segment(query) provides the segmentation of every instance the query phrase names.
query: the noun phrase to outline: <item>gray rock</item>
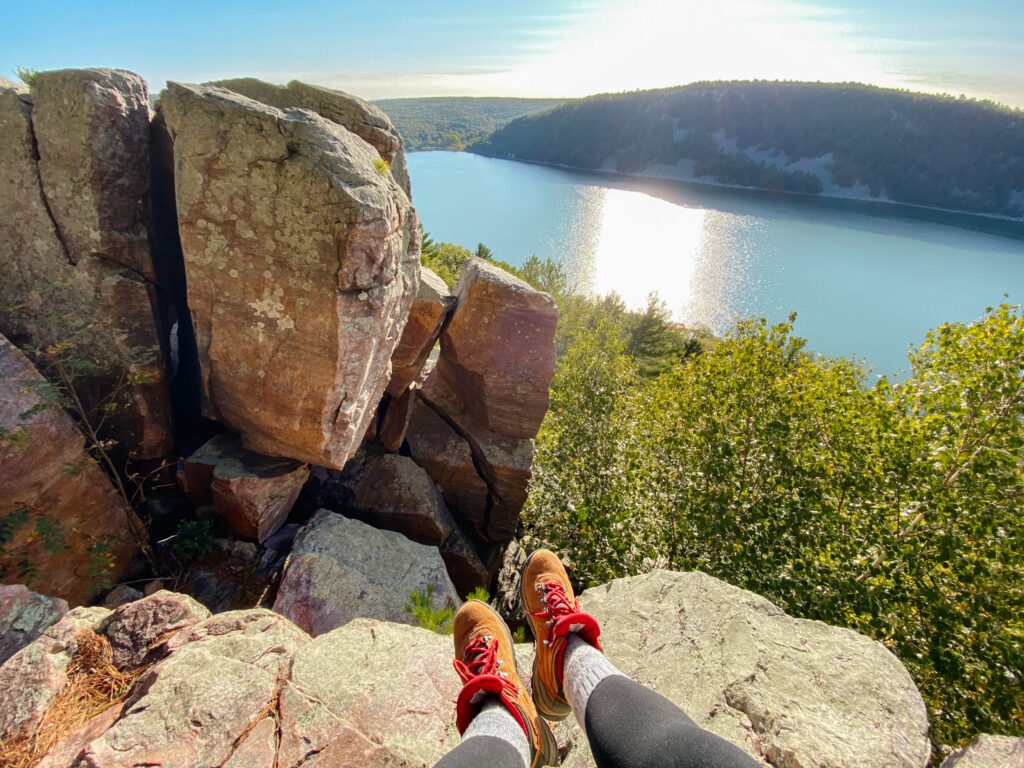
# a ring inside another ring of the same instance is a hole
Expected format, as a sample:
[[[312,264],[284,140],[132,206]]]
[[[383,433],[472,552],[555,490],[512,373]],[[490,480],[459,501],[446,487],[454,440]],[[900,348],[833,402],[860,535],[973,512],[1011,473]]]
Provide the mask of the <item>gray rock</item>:
[[[725,738],[770,765],[788,768],[839,766],[846,768],[922,768],[928,764],[930,753],[926,707],[907,671],[883,645],[852,631],[818,622],[791,618],[764,598],[700,573],[653,572],[588,590],[580,598],[581,608],[599,619],[606,654],[622,671],[673,701],[701,726]],[[555,730],[560,743],[573,743],[562,765],[577,768],[594,764],[574,718],[569,718]]]
[[[967,747],[949,756],[943,762],[940,768],[1024,768],[1024,738],[980,734]]]
[[[142,599],[144,596],[143,592],[125,584],[121,584],[113,588],[105,597],[103,603],[103,607],[112,609]]]
[[[326,510],[320,510],[296,537],[293,549],[286,562],[274,609],[314,636],[328,632],[358,617],[375,618],[398,623],[410,623],[414,620],[404,611],[411,592],[433,588],[435,604],[458,606],[461,602],[436,548],[416,543],[396,532],[379,530],[366,524]]]
[[[17,652],[40,636],[44,631],[67,613],[68,609],[67,602],[59,598],[53,598],[38,594],[21,585],[0,585],[0,665]]]
[[[147,597],[119,607],[108,617],[102,628],[111,646],[113,663],[118,669],[125,670],[141,665],[152,649],[170,634],[208,618],[211,612],[187,595],[161,590]]]

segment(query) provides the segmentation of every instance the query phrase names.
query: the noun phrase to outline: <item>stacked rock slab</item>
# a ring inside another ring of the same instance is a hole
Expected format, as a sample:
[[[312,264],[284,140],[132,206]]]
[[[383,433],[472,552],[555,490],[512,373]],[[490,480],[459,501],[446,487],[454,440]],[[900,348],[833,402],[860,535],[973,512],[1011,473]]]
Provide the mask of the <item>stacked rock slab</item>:
[[[0,330],[19,346],[34,348],[41,359],[52,363],[54,356],[75,359],[76,390],[87,409],[96,407],[116,389],[121,393],[118,410],[107,416],[115,438],[132,458],[149,459],[165,456],[170,449],[169,417],[164,368],[153,307],[155,273],[148,243],[146,210],[149,187],[149,105],[145,83],[135,74],[116,70],[92,69],[42,72],[37,76],[30,94],[10,89],[0,91],[0,260],[5,268],[0,287]],[[53,345],[63,347],[58,356]]]
[[[11,537],[0,552],[0,582],[30,581],[30,586],[79,606],[100,590],[103,575],[116,582],[136,550],[133,528],[141,531],[140,523],[124,505],[105,474],[84,450],[85,438],[64,411],[46,396],[50,386],[24,355],[0,335],[0,516],[9,524]],[[26,573],[22,563],[31,564],[31,571]]]
[[[406,392],[420,374],[428,357],[433,349],[441,332],[443,324],[455,303],[456,298],[452,295],[444,281],[431,270],[422,268],[419,289],[411,307],[408,320],[399,343],[392,357],[393,374],[387,389],[388,394],[396,398]]]
[[[280,109],[219,87],[170,84],[160,102],[173,141],[177,212],[202,378],[205,414],[237,432],[247,449],[340,469],[363,439],[390,376],[390,359],[402,331],[419,280],[419,226],[405,190],[380,164],[380,152],[347,127],[306,109]]]
[[[236,533],[245,538],[263,542],[284,524],[309,474],[309,466],[293,460],[262,456],[243,449],[237,435],[227,432],[213,438],[181,462],[178,477],[179,487],[198,505],[212,504],[219,515],[228,522]]]

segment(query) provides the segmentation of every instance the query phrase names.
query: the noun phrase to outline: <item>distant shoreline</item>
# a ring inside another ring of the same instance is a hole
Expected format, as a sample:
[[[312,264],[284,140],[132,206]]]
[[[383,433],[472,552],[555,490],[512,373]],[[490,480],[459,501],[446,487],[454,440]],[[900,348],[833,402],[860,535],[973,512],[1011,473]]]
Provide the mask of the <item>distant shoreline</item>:
[[[796,199],[829,208],[856,211],[882,218],[903,218],[940,223],[1024,241],[1024,219],[1019,219],[897,202],[778,190],[693,180],[654,174],[632,174],[606,170],[582,168],[565,164],[496,156],[468,150],[432,150],[418,150],[463,152],[493,159],[562,169],[597,176],[652,182],[660,185],[689,187],[706,190],[723,191],[758,199],[777,200]]]

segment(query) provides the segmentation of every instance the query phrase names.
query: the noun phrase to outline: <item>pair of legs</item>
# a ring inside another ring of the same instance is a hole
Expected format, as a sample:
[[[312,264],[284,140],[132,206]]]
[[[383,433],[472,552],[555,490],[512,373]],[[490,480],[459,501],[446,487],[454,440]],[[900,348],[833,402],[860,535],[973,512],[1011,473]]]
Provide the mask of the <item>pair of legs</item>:
[[[670,701],[624,676],[601,652],[597,621],[580,611],[568,579],[556,555],[541,549],[529,559],[523,573],[523,600],[537,641],[531,696],[524,689],[516,671],[511,637],[501,618],[482,603],[471,601],[462,607],[455,621],[456,669],[464,683],[457,705],[458,725],[463,741],[437,764],[436,768],[531,768],[558,764],[557,749],[545,719],[559,722],[572,711],[585,731],[598,768],[753,768],[760,765],[740,749],[700,727]]]

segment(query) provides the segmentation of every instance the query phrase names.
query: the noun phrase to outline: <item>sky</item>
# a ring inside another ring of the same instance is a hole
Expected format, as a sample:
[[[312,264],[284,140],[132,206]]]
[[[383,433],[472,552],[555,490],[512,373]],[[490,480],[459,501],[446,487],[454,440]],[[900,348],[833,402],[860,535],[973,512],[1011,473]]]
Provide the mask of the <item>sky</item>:
[[[111,65],[140,73],[155,93],[169,80],[192,82],[249,75],[277,83],[295,79],[340,88],[367,98],[462,95],[574,97],[597,93],[679,85],[700,80],[739,79],[849,81],[990,99],[1024,109],[1024,2],[1017,0],[520,0],[504,2],[442,0],[312,1],[214,0],[153,3],[95,0],[38,0],[34,4],[4,0],[0,15],[0,76],[14,79],[15,66],[39,69]]]

